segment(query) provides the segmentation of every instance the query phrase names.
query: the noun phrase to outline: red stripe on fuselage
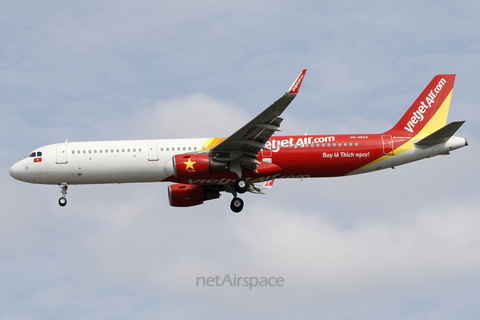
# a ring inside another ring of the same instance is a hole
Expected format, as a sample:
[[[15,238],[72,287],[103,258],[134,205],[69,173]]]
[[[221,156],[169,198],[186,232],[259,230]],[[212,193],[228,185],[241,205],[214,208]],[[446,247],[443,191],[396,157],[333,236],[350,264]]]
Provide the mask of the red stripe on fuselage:
[[[351,135],[307,136],[290,136],[276,137],[270,140],[268,144],[272,151],[266,150],[259,152],[258,160],[270,162],[282,168],[280,172],[272,170],[264,172],[260,169],[256,172],[246,169],[242,170],[242,176],[253,183],[274,179],[295,178],[344,176],[380,158],[393,149],[397,148],[409,140],[410,136],[392,136],[392,140],[382,139],[382,134],[368,134],[360,135]],[[209,174],[193,178],[176,178],[172,176],[165,180],[179,183],[194,184],[231,184],[238,178],[236,174],[227,170],[222,170],[209,173]],[[391,141],[394,143],[385,146],[386,141]]]
[[[298,141],[302,140],[312,143],[302,144],[295,143],[292,147],[284,148],[281,146],[277,152],[272,152],[272,162],[283,168],[282,176],[308,175],[311,177],[328,177],[343,176],[376,160],[384,155],[385,149],[381,134],[367,134],[363,135],[343,135],[321,136],[303,136],[281,137],[273,139],[283,141],[287,139],[290,141]],[[410,137],[392,137],[393,145],[389,147],[395,149],[410,139]],[[271,151],[275,151],[277,144],[272,142],[273,147]],[[323,138],[324,142],[315,142],[316,139],[321,141]],[[263,161],[263,156],[258,159]]]

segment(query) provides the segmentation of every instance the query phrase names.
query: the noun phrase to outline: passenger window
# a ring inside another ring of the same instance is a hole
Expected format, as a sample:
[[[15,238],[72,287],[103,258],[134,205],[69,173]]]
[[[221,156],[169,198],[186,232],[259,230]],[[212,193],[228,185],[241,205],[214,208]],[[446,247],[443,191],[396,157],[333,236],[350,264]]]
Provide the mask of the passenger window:
[[[136,152],[136,149],[134,147],[133,152]]]
[[[141,148],[139,148],[138,151],[141,152]]]
[[[72,150],[72,154],[74,154],[76,152]]]

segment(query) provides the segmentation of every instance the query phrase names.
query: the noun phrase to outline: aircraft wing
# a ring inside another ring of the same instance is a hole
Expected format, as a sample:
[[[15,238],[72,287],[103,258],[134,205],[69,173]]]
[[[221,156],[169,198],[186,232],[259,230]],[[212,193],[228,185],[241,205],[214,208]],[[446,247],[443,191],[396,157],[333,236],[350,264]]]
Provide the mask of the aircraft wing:
[[[284,120],[279,117],[295,97],[301,85],[307,69],[304,69],[300,74],[292,85],[284,95],[247,124],[210,150],[214,158],[221,161],[230,161],[231,170],[238,173],[239,169],[235,170],[234,167],[241,165],[254,171],[260,163],[257,159],[258,153],[261,149],[267,149],[265,144],[276,131],[280,131],[280,123]]]

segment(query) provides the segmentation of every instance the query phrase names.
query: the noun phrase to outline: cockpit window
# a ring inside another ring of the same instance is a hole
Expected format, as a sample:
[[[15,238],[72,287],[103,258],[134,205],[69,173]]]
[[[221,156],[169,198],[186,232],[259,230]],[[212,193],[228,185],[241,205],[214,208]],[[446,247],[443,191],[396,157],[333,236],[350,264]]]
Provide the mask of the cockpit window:
[[[33,152],[31,153],[26,157],[42,157],[42,152]]]

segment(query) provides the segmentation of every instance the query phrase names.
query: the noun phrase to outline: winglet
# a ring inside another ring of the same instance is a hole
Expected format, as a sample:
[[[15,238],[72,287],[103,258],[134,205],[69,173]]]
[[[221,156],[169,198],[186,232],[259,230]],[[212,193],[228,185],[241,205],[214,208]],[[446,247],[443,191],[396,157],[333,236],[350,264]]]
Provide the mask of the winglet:
[[[268,189],[272,187],[275,180],[274,179],[272,180],[266,181],[262,186],[263,189]]]
[[[307,69],[304,69],[300,74],[292,85],[287,92],[287,93],[294,94],[298,93],[299,90],[305,75]]]

